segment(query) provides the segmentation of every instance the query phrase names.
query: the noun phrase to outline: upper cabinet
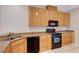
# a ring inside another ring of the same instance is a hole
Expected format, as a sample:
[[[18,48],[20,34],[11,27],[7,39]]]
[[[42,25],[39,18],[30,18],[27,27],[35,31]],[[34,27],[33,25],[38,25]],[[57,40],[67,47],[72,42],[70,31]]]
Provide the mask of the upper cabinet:
[[[70,26],[70,14],[68,13],[58,11],[57,14],[58,12],[58,16],[59,26]]]
[[[44,9],[39,9],[39,20],[40,26],[48,26],[48,10]]]
[[[57,20],[59,23],[58,27],[59,26],[69,26],[70,24],[70,14],[68,13],[57,11],[57,7],[49,6],[47,6],[47,9],[40,8],[29,6],[29,26],[48,26],[48,21],[51,20]]]
[[[39,9],[37,8],[31,7],[30,5],[29,10],[29,26],[39,26],[40,25],[39,22]]]
[[[57,11],[53,10],[49,11],[48,12],[48,20],[57,20]]]
[[[29,9],[29,26],[47,26],[48,22],[47,23],[48,17],[48,10],[39,8],[33,7],[30,6]]]
[[[47,7],[48,10],[52,10],[57,11],[57,7],[49,5]]]
[[[68,13],[63,13],[63,24],[64,22],[63,26],[69,26],[70,24],[70,14]]]
[[[48,20],[57,20],[57,7],[48,5],[47,7],[48,13]]]

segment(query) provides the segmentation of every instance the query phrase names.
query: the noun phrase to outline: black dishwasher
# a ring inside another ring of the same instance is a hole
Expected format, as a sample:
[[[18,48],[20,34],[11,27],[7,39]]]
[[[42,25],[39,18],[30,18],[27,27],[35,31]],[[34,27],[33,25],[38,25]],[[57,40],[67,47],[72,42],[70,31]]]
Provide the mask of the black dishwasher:
[[[38,53],[39,51],[39,36],[35,36],[31,37],[27,37],[27,53]]]

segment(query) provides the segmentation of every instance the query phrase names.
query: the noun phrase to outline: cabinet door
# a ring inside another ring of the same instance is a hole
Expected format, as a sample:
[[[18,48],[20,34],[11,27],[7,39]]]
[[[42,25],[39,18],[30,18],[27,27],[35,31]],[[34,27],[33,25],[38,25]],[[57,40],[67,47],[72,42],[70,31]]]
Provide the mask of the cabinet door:
[[[59,26],[69,26],[70,24],[70,14],[69,13],[59,12],[58,10],[58,14]]]
[[[45,51],[46,49],[46,36],[40,36],[40,51]]]
[[[33,18],[34,20],[33,15],[34,10],[33,7],[29,7],[29,26],[33,26],[34,25]]]
[[[46,48],[47,50],[51,50],[52,44],[52,39],[51,34],[47,34],[46,43]]]
[[[30,5],[29,10],[29,26],[39,26],[40,25],[39,20],[39,8],[31,7]]]
[[[70,14],[68,13],[63,13],[63,21],[64,25],[63,23],[64,26],[69,26],[70,24]]]
[[[67,45],[71,43],[70,34],[71,33],[63,33],[62,36],[62,46]]]
[[[63,12],[58,12],[58,16],[59,26],[63,26],[64,22],[63,24]]]
[[[25,47],[23,46],[25,46],[24,42],[23,42],[15,46],[12,46],[11,48],[11,52],[14,53],[25,53]]]
[[[57,11],[51,10],[53,11],[49,11],[48,14],[48,20],[57,20]]]
[[[70,39],[71,43],[74,43],[74,32],[70,32]]]
[[[48,10],[44,9],[39,9],[39,20],[40,26],[48,26]]]
[[[27,51],[26,46],[27,46],[26,43],[26,39],[21,39],[19,40],[15,42],[15,41],[11,43],[11,53],[25,53]]]

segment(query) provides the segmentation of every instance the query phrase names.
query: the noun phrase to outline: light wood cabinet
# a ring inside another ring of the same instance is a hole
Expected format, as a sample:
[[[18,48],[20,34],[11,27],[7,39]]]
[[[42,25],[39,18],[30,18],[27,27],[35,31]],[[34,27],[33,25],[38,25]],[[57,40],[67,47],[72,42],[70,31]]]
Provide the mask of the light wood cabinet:
[[[46,37],[47,35],[46,40],[46,48],[47,50],[51,50],[52,45],[52,41],[51,34],[47,34]]]
[[[57,16],[58,15],[59,26],[63,26],[64,22],[63,24],[63,12],[59,12],[58,10],[57,14],[58,12]]]
[[[58,16],[59,26],[69,26],[70,24],[70,14],[68,13],[58,11]]]
[[[41,35],[40,38],[40,52],[43,51],[47,50],[46,49],[46,35]]]
[[[29,9],[29,26],[48,26],[48,21],[51,20],[55,20],[59,21],[59,26],[69,26],[70,24],[70,14],[68,13],[62,12],[55,10],[56,8],[51,7],[53,6],[48,6],[48,9],[39,8],[30,6],[29,7],[28,11]]]
[[[59,20],[57,19],[58,15],[57,17],[57,11],[51,10],[53,11],[48,11],[48,21],[51,20]]]
[[[63,13],[63,24],[64,22],[63,26],[69,26],[70,24],[70,14],[68,13]]]
[[[72,43],[74,43],[74,37],[75,33],[74,32],[70,32],[70,38]]]
[[[62,46],[67,45],[71,43],[70,41],[70,37],[69,33],[63,33],[62,36]]]
[[[23,53],[27,52],[27,38],[23,38],[16,40],[17,39],[12,40],[8,46],[6,48],[4,52],[7,53]],[[50,33],[49,34],[47,33],[43,34],[40,34],[39,37],[40,38],[39,41],[39,52],[46,51],[47,50],[51,50],[52,44],[52,37]],[[73,31],[70,31],[66,32],[59,32],[62,33],[62,41],[61,39],[62,43],[62,46],[68,45],[72,43],[74,43],[74,32]],[[28,38],[28,40],[29,40],[29,39]],[[36,42],[37,42],[37,41],[36,40]]]
[[[45,35],[41,35],[40,38],[40,51],[52,50],[51,49],[52,45],[51,34],[47,34]]]
[[[40,25],[39,20],[39,9],[34,7],[29,6],[29,26],[39,26]]]
[[[48,26],[48,10],[44,9],[39,9],[39,21],[40,25],[38,26]]]
[[[49,5],[47,7],[48,10],[53,10],[57,11],[57,7]]]
[[[29,9],[29,26],[47,26],[48,24],[48,10],[39,8],[33,7],[30,6]]]
[[[20,42],[22,43],[15,45],[17,46],[12,46],[11,49],[11,53],[25,53],[25,47],[23,46],[25,46],[24,42]]]
[[[66,32],[62,33],[62,46],[70,44],[74,42],[74,32]]]
[[[17,41],[11,42],[11,53],[25,53],[26,51],[26,45],[27,47],[26,42],[26,38],[23,38]]]
[[[4,52],[7,53],[23,53],[27,52],[27,48],[26,50],[27,46],[27,43],[26,45],[27,41],[26,38],[23,38],[18,40],[13,39],[16,41],[11,41],[9,45],[7,47]]]

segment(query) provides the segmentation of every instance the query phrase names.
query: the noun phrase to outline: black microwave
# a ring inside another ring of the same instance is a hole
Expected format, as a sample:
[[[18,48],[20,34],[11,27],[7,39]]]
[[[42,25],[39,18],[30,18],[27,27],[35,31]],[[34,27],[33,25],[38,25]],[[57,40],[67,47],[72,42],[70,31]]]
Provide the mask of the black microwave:
[[[58,21],[57,21],[52,20],[48,21],[48,26],[51,27],[58,27]]]

